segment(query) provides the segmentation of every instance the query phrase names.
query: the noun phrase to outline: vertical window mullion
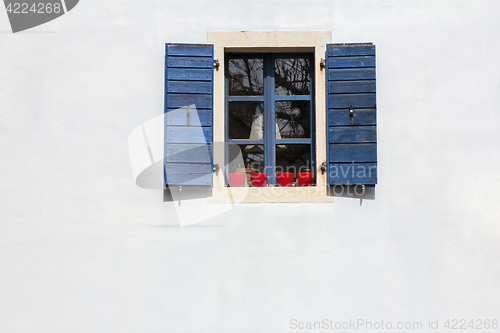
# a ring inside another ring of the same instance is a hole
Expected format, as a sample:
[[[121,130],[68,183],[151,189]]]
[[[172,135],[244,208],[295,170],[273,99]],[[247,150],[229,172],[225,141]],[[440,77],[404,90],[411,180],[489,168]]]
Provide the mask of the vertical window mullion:
[[[317,185],[317,176],[315,171],[316,169],[316,143],[315,145],[316,137],[316,126],[315,119],[316,121],[315,98],[315,82],[314,59],[314,55],[309,55],[310,63],[311,64],[310,69],[310,122],[311,142],[310,147],[311,145],[311,169],[310,171],[314,173],[315,182]]]
[[[224,129],[224,156],[225,166],[229,166],[229,156],[228,152],[229,148],[229,139],[228,130],[229,126],[227,125],[229,122],[229,101],[228,103],[229,97],[229,57],[226,56],[224,62],[225,60],[224,67],[225,72],[224,75],[224,82],[225,88],[224,95],[225,93],[224,100],[224,120],[225,124]],[[226,167],[224,167],[224,171],[225,175],[224,180],[225,185],[227,186],[229,177],[230,170]]]
[[[264,107],[265,111],[265,140],[266,146],[265,150],[266,156],[265,158],[269,184],[275,184],[275,165],[276,161],[275,154],[275,139],[276,135],[275,130],[275,117],[274,110],[275,112],[274,81],[274,56],[268,53],[265,57],[266,61],[265,62],[265,88],[264,86],[265,103]]]

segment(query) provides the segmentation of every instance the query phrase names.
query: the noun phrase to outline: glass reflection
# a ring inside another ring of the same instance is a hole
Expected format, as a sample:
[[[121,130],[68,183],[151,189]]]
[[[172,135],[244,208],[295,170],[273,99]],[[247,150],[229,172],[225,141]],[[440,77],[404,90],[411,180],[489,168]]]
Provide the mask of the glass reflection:
[[[228,63],[229,79],[229,95],[262,95],[264,88],[263,63],[263,59],[250,59],[245,58],[241,59],[230,59]]]
[[[276,139],[285,138],[311,138],[310,109],[310,101],[280,101],[276,103],[276,122],[279,129],[276,134]]]
[[[263,138],[263,110],[264,106],[262,102],[230,102],[228,112],[228,133],[229,139],[252,139],[257,140]]]
[[[229,172],[242,172],[250,174],[254,172],[264,172],[264,145],[240,145],[228,144],[228,159],[229,157],[228,166]]]
[[[281,58],[275,60],[275,95],[306,95],[310,94],[310,86],[311,64],[310,59],[306,58]]]
[[[311,145],[287,144],[289,145],[276,145],[276,172],[293,172],[295,175],[299,172],[309,172],[312,170],[311,157]]]

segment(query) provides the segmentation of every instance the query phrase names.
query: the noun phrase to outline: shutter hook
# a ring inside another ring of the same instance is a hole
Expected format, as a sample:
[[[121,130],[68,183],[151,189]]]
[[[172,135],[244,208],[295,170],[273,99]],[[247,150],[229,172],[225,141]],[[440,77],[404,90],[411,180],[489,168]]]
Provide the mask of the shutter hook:
[[[215,59],[214,62],[214,67],[216,70],[220,70],[219,69],[220,64],[218,59]]]
[[[354,122],[354,118],[353,120],[354,112],[353,107],[354,106],[350,105],[349,115],[350,119],[350,124],[352,125]]]

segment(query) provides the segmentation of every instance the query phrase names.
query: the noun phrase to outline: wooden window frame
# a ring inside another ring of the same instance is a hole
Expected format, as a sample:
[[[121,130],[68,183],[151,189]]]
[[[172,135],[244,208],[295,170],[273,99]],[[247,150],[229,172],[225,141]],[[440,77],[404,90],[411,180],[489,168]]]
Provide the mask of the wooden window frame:
[[[327,186],[327,174],[320,171],[321,164],[327,160],[326,115],[326,86],[325,69],[320,65],[325,56],[326,45],[331,43],[331,31],[296,32],[290,31],[255,32],[239,31],[237,32],[207,32],[207,42],[214,45],[214,59],[218,60],[219,66],[214,72],[214,134],[213,138],[214,142],[226,142],[225,129],[226,120],[225,111],[225,54],[230,53],[287,53],[291,52],[304,53],[313,53],[314,69],[314,126],[313,151],[314,165],[313,171],[316,178],[316,186],[305,188],[267,188],[227,188],[225,180],[225,150],[222,145],[214,145],[213,162],[221,167],[221,172],[214,173],[212,197],[208,201],[220,203],[243,202],[332,202],[334,198],[328,195]]]
[[[264,145],[264,157],[266,170],[269,170],[268,184],[276,185],[275,172],[276,174],[276,145],[294,145],[292,144],[307,145],[310,147],[311,164],[308,169],[315,170],[315,128],[314,120],[315,116],[314,101],[314,92],[315,82],[313,69],[310,78],[310,91],[308,95],[275,96],[274,87],[275,73],[274,68],[276,59],[295,58],[306,58],[310,60],[312,65],[314,60],[312,53],[271,53],[267,52],[254,54],[242,53],[226,53],[225,58],[225,65],[227,66],[229,59],[238,59],[242,57],[262,58],[264,66],[264,90],[263,95],[255,96],[233,96],[229,95],[228,79],[228,69],[226,66],[226,84],[225,88],[226,92],[225,119],[226,123],[225,130],[225,143],[239,145],[239,144]],[[230,102],[260,102],[264,104],[264,135],[263,140],[229,139],[228,107]],[[275,128],[271,124],[275,124],[276,108],[275,102],[289,102],[291,101],[302,101],[309,102],[310,110],[310,130],[311,136],[307,138],[276,139]],[[228,159],[226,146],[226,162],[226,166]]]

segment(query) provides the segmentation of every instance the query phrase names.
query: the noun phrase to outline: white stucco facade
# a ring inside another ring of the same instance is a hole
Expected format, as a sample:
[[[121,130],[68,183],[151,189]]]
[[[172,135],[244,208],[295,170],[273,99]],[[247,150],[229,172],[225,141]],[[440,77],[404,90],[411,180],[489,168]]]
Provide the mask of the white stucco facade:
[[[5,10],[0,12],[0,332],[277,332],[302,331],[291,322],[368,320],[374,322],[422,322],[424,329],[437,320],[443,333],[446,319],[500,319],[500,229],[499,224],[500,64],[500,1],[337,0],[333,1],[145,1],[129,3],[107,0],[98,2],[81,1],[72,11],[50,23],[12,35]],[[163,113],[164,43],[169,42],[206,43],[207,31],[332,31],[332,42],[373,42],[377,48],[377,124],[379,172],[375,200],[336,198],[333,203],[269,204],[238,204],[203,222],[181,228],[174,203],[163,203],[161,190],[147,190],[136,186],[129,159],[128,136],[136,127]]]

